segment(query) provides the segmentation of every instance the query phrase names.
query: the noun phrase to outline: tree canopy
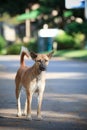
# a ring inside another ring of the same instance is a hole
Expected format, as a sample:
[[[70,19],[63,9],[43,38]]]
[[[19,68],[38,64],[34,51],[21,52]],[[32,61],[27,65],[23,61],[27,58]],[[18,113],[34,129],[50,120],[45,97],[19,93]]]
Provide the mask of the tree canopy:
[[[62,1],[58,0],[36,0],[38,1],[34,0],[11,0],[13,1],[9,0],[4,0],[0,1],[0,14],[3,14],[5,12],[9,13],[12,17],[13,16],[15,15],[24,13],[26,8],[31,8],[32,5],[36,3],[41,4],[39,5],[44,6],[48,8],[52,8],[55,9],[60,8],[60,10],[64,9],[64,1],[66,0],[60,0]]]
[[[83,19],[84,21],[84,9],[73,9],[69,10],[65,8],[65,0],[1,0],[0,3],[0,15],[4,17],[4,21],[6,21],[5,18],[6,20],[6,16],[8,13],[8,17],[13,16],[19,15],[25,13],[25,9],[28,8],[31,12],[32,10],[33,5],[38,4],[39,6],[40,7],[36,10],[38,14],[35,15],[35,17],[39,15],[40,13],[40,17],[37,17],[35,20],[35,21],[37,24],[37,28],[41,28],[45,23],[49,25],[49,27],[53,28],[57,27],[60,28],[64,28],[62,29],[66,28],[66,25],[70,23],[74,20],[75,22],[75,17],[79,17]],[[11,18],[11,21],[16,23],[17,21],[15,17]],[[31,15],[33,13],[32,11]],[[2,17],[0,18],[1,20],[2,18]],[[8,20],[9,22],[9,17]],[[1,21],[3,21],[2,19]]]

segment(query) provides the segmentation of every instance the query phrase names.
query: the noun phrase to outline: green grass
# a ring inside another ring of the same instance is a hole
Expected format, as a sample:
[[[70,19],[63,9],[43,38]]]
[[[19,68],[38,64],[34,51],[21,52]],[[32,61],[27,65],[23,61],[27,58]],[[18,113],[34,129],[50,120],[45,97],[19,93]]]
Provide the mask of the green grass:
[[[60,51],[56,51],[54,54],[54,57],[62,57],[72,59],[76,59],[87,60],[87,50],[58,50]]]
[[[7,51],[6,49],[2,49],[0,52],[0,55],[4,55],[8,52]]]

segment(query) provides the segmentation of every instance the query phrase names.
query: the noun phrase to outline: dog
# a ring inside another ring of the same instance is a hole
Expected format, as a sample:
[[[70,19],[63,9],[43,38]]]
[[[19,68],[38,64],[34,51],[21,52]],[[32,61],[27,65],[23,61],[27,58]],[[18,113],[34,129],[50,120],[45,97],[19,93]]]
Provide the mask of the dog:
[[[17,115],[18,117],[22,116],[21,108],[20,97],[20,93],[22,86],[25,88],[26,96],[26,98],[24,110],[24,116],[25,114],[30,121],[32,119],[31,114],[31,109],[32,97],[35,92],[37,92],[38,96],[38,102],[37,113],[37,117],[39,120],[42,119],[41,112],[41,108],[43,96],[44,91],[45,87],[46,71],[46,69],[48,65],[50,59],[51,59],[53,52],[53,51],[47,54],[38,54],[34,52],[30,52],[30,53],[24,48],[21,53],[20,60],[20,67],[17,72],[15,79],[16,89],[15,88],[17,103]],[[35,61],[34,65],[30,67],[26,66],[24,60],[24,56],[30,57]]]

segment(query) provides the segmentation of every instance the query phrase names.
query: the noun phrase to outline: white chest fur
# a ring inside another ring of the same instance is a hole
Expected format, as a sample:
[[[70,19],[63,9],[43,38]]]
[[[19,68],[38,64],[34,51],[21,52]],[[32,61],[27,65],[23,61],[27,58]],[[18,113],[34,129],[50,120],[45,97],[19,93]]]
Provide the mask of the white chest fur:
[[[32,90],[32,93],[37,92],[44,91],[45,85],[45,73],[43,71],[38,77],[33,80],[33,82],[31,82],[30,89],[31,92]]]

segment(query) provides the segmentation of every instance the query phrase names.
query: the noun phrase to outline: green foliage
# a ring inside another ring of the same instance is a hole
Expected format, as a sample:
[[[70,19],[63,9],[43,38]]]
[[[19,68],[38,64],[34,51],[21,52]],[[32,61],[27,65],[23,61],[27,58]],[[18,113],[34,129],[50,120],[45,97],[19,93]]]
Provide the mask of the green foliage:
[[[9,0],[4,1],[6,2],[2,1],[0,1],[0,13],[2,14],[4,12],[8,12],[11,16],[19,14],[24,13],[26,8],[29,8],[27,7],[31,8],[31,5],[35,4],[36,3],[37,3],[42,6],[46,6],[44,7],[48,8],[46,7],[50,8],[50,7],[56,9],[54,8],[59,6],[61,9],[64,9],[64,0],[59,1],[61,0],[39,0],[37,1],[33,0],[35,1],[29,0],[18,0],[14,1],[14,0],[13,1]],[[48,6],[49,4],[49,7]]]
[[[7,50],[7,54],[20,54],[20,52],[22,44],[13,44],[9,46],[8,46]]]
[[[70,34],[75,33],[73,32],[78,33],[80,30],[81,32],[81,24],[76,22],[72,22],[72,23],[67,24],[65,28],[65,31]]]
[[[29,43],[28,42],[25,46],[29,49],[27,50],[37,52],[38,48],[37,44],[37,40],[33,38],[32,38]]]
[[[75,43],[73,37],[64,32],[63,32],[59,34],[55,37],[55,40],[58,44],[58,49],[72,49],[73,48]]]
[[[61,32],[60,30],[58,34],[54,39],[58,44],[58,49],[83,49],[85,45],[85,34],[78,32],[79,33],[74,33],[71,35],[70,35],[65,32],[61,30]]]
[[[28,7],[28,4],[32,2],[32,0],[21,0],[15,1],[7,0],[4,2],[5,1],[0,1],[0,11],[1,13],[6,12],[13,16],[14,15],[22,13],[24,13],[26,7]]]
[[[15,43],[7,47],[7,54],[20,54],[21,48],[23,46],[27,47],[29,51],[32,51],[37,52],[37,47],[36,40],[35,39],[31,39],[29,43],[21,43],[19,44]]]
[[[65,58],[76,59],[87,60],[87,50],[86,50],[80,49],[82,50],[59,50],[55,52],[54,57],[59,57],[57,56]]]
[[[83,21],[82,28],[82,34],[83,32],[86,36],[87,34],[87,21],[85,21],[84,23]]]
[[[6,42],[4,38],[0,35],[0,51],[6,46]]]
[[[83,49],[85,45],[85,39],[87,36],[87,22],[80,23],[74,22],[67,24],[65,28],[65,31],[69,34],[74,38],[75,46],[74,44],[74,49]]]
[[[66,19],[67,18],[73,15],[72,11],[64,11],[63,15]]]
[[[87,22],[80,23],[74,22],[67,24],[65,28],[65,31],[70,34],[76,33],[80,33],[78,32],[83,33],[86,35],[87,33]]]
[[[72,36],[74,36],[75,45],[74,46],[75,49],[83,49],[85,45],[84,43],[85,37],[85,35],[81,33],[76,33]]]

